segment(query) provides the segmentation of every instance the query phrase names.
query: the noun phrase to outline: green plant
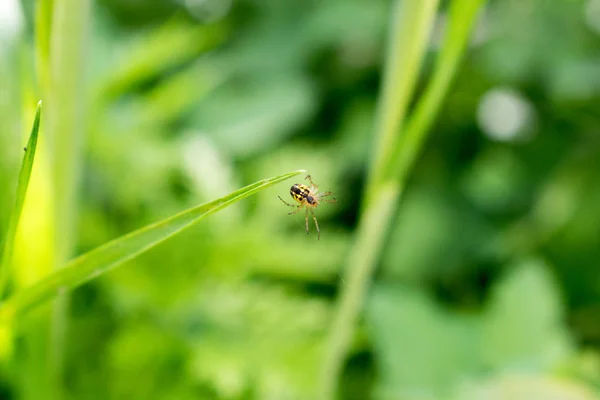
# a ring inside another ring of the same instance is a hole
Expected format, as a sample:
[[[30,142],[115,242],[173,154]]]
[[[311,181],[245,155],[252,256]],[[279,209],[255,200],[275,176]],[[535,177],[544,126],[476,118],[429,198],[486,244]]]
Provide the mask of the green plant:
[[[48,299],[68,289],[74,288],[90,280],[98,277],[110,270],[147,251],[160,243],[193,226],[206,217],[243,199],[269,187],[292,177],[307,172],[303,170],[299,170],[256,182],[213,201],[190,209],[116,239],[76,258],[34,285],[18,292],[4,302],[0,308],[0,321],[7,322],[17,322],[24,312],[43,301]]]
[[[398,2],[391,24],[391,37],[381,92],[375,138],[376,143],[356,238],[346,269],[345,283],[342,287],[325,354],[320,391],[321,399],[334,399],[338,379],[347,356],[358,316],[361,311],[372,274],[375,268],[409,172],[426,140],[427,134],[443,99],[456,72],[458,64],[466,46],[471,28],[483,0],[456,0],[450,7],[448,27],[443,46],[438,58],[432,79],[410,118],[405,124],[405,116],[419,76],[418,72],[427,48],[429,35],[435,20],[438,0],[429,0],[420,2]]]
[[[8,229],[1,241],[4,245],[0,249],[0,301],[3,299],[10,275],[11,277],[12,259],[14,248],[15,238],[20,217],[22,213],[26,194],[28,188],[36,152],[40,125],[41,109],[41,100],[37,106],[32,129],[27,145],[24,149],[25,153],[18,179],[14,207],[10,214]]]

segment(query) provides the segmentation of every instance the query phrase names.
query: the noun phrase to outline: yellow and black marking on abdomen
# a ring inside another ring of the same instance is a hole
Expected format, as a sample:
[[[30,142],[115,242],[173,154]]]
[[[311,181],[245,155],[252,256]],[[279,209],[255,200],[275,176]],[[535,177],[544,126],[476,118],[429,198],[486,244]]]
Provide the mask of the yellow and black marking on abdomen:
[[[294,184],[290,189],[290,194],[294,200],[300,203],[307,203],[311,205],[315,204],[315,200],[311,193],[311,192],[308,186],[301,184]]]

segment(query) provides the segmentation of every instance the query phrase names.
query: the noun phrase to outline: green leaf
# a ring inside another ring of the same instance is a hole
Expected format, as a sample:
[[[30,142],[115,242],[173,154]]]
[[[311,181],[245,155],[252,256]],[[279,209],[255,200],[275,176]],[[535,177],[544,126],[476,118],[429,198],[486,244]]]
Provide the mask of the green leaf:
[[[480,318],[455,314],[442,308],[425,291],[413,290],[406,286],[376,285],[367,306],[366,318],[370,332],[377,363],[381,372],[376,390],[375,398],[391,399],[396,398],[417,399],[434,398],[438,395],[448,393],[459,379],[474,370],[478,364],[478,354],[477,347]]]
[[[127,49],[134,49],[127,51],[123,61],[119,63],[119,68],[110,68],[106,77],[98,86],[99,101],[110,101],[126,93],[137,86],[154,78],[174,67],[185,63],[203,53],[212,49],[222,43],[228,33],[228,28],[220,24],[204,25],[189,25],[181,23],[177,18],[143,36],[136,39],[134,44],[127,44]]]
[[[570,356],[572,349],[572,343],[564,323],[564,314],[557,285],[553,280],[548,268],[542,261],[534,259],[521,262],[494,288],[484,324],[483,337],[484,361],[488,367],[498,369],[508,369],[515,367],[536,371],[541,371],[552,368]]]
[[[10,215],[10,219],[7,232],[4,239],[4,245],[1,250],[0,259],[0,299],[2,298],[10,273],[10,269],[15,237],[25,198],[32,170],[37,145],[40,122],[41,110],[41,100],[37,106],[32,130],[27,145],[18,179],[16,198],[14,207]]]
[[[396,148],[401,148],[403,139],[400,134],[405,123],[405,118],[419,78],[421,67],[427,48],[429,36],[434,23],[439,0],[428,0],[419,2],[411,2],[397,1],[392,19],[389,47],[386,56],[386,64],[384,70],[384,80],[379,97],[374,154],[368,180],[368,189],[365,193],[370,195],[376,186],[385,181],[385,174],[395,157]]]
[[[202,219],[236,202],[278,183],[305,172],[304,170],[299,170],[256,182],[211,202],[192,208],[123,236],[105,244],[71,261],[55,272],[34,285],[18,293],[9,299],[0,309],[0,321],[19,316],[32,307],[64,290],[74,288],[105,273],[161,243],[197,223]]]
[[[346,282],[339,296],[338,309],[333,318],[331,332],[325,353],[323,365],[321,399],[333,399],[337,388],[337,380],[342,370],[356,322],[388,231],[410,169],[423,145],[431,124],[447,91],[465,47],[473,21],[483,0],[462,0],[454,2],[451,9],[447,35],[430,85],[406,124],[405,116],[418,80],[420,68],[427,46],[427,39],[434,24],[438,4],[437,0],[418,2],[398,1],[392,24],[392,29],[376,123],[376,142],[368,178],[356,241],[352,250],[346,276]],[[452,64],[446,66],[446,61]]]
[[[548,376],[548,377],[516,372],[512,372],[491,377],[474,380],[459,387],[452,399],[457,400],[473,400],[486,399],[497,400],[501,399],[522,400],[538,400],[557,399],[580,400],[597,400],[598,396],[591,389],[575,379],[563,376],[559,377]]]
[[[459,0],[451,3],[449,14],[449,21],[441,51],[436,61],[436,65],[428,87],[419,101],[395,147],[389,161],[387,173],[391,179],[397,179],[401,182],[405,180],[421,150],[455,76],[469,39],[471,30],[484,0]]]

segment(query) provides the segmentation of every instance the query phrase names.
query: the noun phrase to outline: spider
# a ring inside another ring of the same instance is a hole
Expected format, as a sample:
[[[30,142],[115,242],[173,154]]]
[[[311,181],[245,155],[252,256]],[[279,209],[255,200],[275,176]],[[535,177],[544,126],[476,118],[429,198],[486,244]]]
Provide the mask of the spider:
[[[308,235],[309,232],[309,212],[311,214],[315,224],[318,235],[318,241],[320,238],[320,232],[318,223],[313,210],[318,206],[320,201],[331,203],[335,203],[337,199],[322,199],[325,197],[329,196],[333,193],[329,191],[328,192],[318,193],[318,186],[312,180],[311,176],[309,174],[304,178],[309,180],[311,186],[307,186],[302,184],[294,184],[290,189],[290,194],[294,200],[300,204],[297,206],[286,202],[278,195],[279,199],[285,204],[290,207],[294,207],[297,209],[287,214],[290,215],[295,214],[305,207],[305,228]]]

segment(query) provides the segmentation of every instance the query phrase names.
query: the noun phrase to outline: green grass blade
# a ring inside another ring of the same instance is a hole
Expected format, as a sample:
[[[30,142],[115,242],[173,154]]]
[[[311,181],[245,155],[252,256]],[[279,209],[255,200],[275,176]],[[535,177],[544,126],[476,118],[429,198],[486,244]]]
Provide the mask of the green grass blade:
[[[431,83],[402,132],[395,131],[402,126],[402,121],[393,121],[404,117],[405,111],[399,112],[393,108],[407,105],[395,104],[397,98],[385,92],[400,86],[399,80],[404,78],[402,68],[396,67],[385,76],[380,109],[382,122],[378,122],[378,159],[374,159],[367,193],[368,197],[359,224],[356,241],[351,252],[345,276],[345,284],[342,288],[325,352],[320,388],[320,399],[327,400],[335,398],[338,380],[348,353],[356,324],[390,224],[403,190],[410,169],[422,147],[430,127],[438,112],[443,99],[457,70],[457,66],[464,51],[474,19],[483,1],[479,0],[456,0],[451,6],[449,26],[444,44],[438,59]],[[406,41],[411,41],[415,36],[420,37],[421,47],[427,46],[424,38],[433,25],[437,0],[430,0],[430,5],[424,2],[402,2],[404,9],[395,24],[411,26],[414,32],[398,28],[404,37],[392,38],[397,47],[390,47],[389,52],[403,52]],[[412,49],[414,57],[422,57],[425,51]],[[411,65],[420,65],[421,60],[413,60]],[[417,79],[417,73],[411,73],[412,79]],[[404,83],[406,88],[412,83]],[[392,54],[391,58],[400,57]]]
[[[428,47],[428,40],[435,22],[436,13],[439,4],[439,0],[425,0],[421,1],[396,1],[394,13],[391,19],[390,41],[387,52],[384,77],[378,107],[378,114],[375,129],[375,150],[371,165],[359,226],[344,276],[346,284],[342,286],[325,350],[320,379],[318,398],[322,400],[330,400],[337,397],[338,381],[343,369],[355,330],[355,326],[388,229],[389,224],[393,217],[402,188],[395,180],[386,180],[386,173],[389,167],[394,150],[401,141],[401,132],[407,110],[419,77],[419,72]]]
[[[32,130],[27,145],[18,179],[15,204],[11,213],[7,232],[4,239],[4,244],[0,258],[0,299],[2,298],[9,278],[15,237],[25,198],[33,166],[37,145],[40,124],[41,108],[41,100],[37,106]]]
[[[436,61],[434,72],[429,85],[408,122],[405,130],[391,160],[389,172],[389,178],[404,181],[421,149],[428,133],[435,119],[452,82],[469,39],[472,27],[484,0],[459,0],[452,3],[449,13],[449,22],[441,52]]]
[[[42,89],[42,93],[45,93],[50,80],[48,67],[50,55],[50,44],[52,21],[52,12],[54,4],[54,0],[39,0],[35,2],[35,64],[38,81]]]
[[[428,45],[430,35],[438,6],[438,0],[424,0],[422,1],[397,1],[394,6],[395,10],[391,20],[391,27],[384,71],[383,83],[378,106],[375,130],[375,145],[369,173],[368,185],[365,194],[370,195],[378,184],[382,183],[393,155],[394,150],[398,144],[408,108],[418,81],[421,67]]]
[[[306,173],[303,169],[275,177],[259,181],[211,202],[189,209],[166,219],[145,227],[109,242],[71,261],[64,266],[34,285],[23,290],[7,300],[0,310],[0,322],[9,317],[18,317],[32,307],[62,291],[74,288],[97,277],[139,255],[199,222],[203,218],[262,190],[299,174]]]

